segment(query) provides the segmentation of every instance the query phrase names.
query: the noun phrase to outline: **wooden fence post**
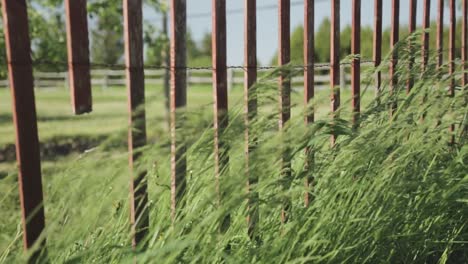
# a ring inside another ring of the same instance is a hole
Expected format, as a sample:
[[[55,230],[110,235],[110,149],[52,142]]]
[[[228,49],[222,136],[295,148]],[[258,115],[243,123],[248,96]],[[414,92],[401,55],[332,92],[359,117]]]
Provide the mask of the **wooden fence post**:
[[[374,24],[373,47],[373,55],[374,65],[376,69],[380,66],[382,58],[382,0],[374,0]],[[376,72],[375,81],[376,91],[376,95],[379,96],[381,92],[381,72],[380,70]]]
[[[144,67],[143,60],[143,42],[142,19],[142,0],[123,0],[123,7],[124,24],[125,56],[128,98],[129,116],[129,133],[128,138],[129,160],[130,168],[132,172],[131,191],[131,221],[133,238],[132,243],[134,247],[146,245],[145,239],[149,231],[149,222],[147,184],[146,173],[145,169],[137,168],[138,164],[136,164],[141,155],[140,148],[146,144],[146,130],[144,101],[145,101]]]
[[[360,112],[360,83],[361,79],[360,76],[361,72],[360,65],[361,62],[360,57],[353,59],[352,64],[352,79],[351,77],[352,94],[353,121],[356,126],[358,123]],[[352,14],[352,54],[360,56],[361,50],[361,0],[353,0]]]
[[[310,0],[304,0],[304,66],[305,64],[304,73],[304,103],[306,107],[305,120],[306,125],[314,122],[314,109],[310,109],[309,106],[314,97],[314,50],[315,46],[314,31],[314,20],[315,16],[314,14],[315,10],[314,1]],[[306,190],[304,200],[305,207],[308,207],[311,200],[311,190],[313,183],[312,170],[314,159],[314,154],[312,149],[308,148],[306,150],[306,169],[308,176],[305,180],[305,186]]]
[[[279,5],[279,46],[278,63],[280,67],[290,63],[290,0],[279,0],[278,7]],[[291,116],[290,110],[291,106],[290,98],[291,94],[291,90],[290,71],[282,68],[279,80],[280,98],[279,96],[280,108],[280,117],[279,128],[282,133]],[[284,178],[284,192],[289,187],[291,179],[291,163],[289,149],[286,142],[283,145],[281,176]],[[290,203],[289,199],[285,198],[281,214],[282,223],[287,222],[289,217]]]
[[[331,30],[330,34],[331,38],[330,45],[330,68],[330,83],[332,91],[331,98],[331,102],[332,112],[336,112],[340,106],[340,0],[332,0],[331,21]],[[336,140],[336,136],[334,133],[331,138],[331,144],[335,145]]]
[[[92,111],[92,97],[90,75],[89,46],[87,15],[87,0],[65,0],[65,6],[67,18],[67,40],[68,64],[70,75],[70,89],[74,114],[84,114]]]
[[[246,144],[245,148],[246,152],[246,172],[248,180],[248,189],[249,195],[248,208],[248,234],[251,239],[255,238],[256,225],[259,221],[258,206],[258,192],[252,192],[252,186],[255,186],[258,182],[258,178],[256,173],[252,171],[249,165],[252,158],[252,153],[256,146],[256,135],[251,135],[250,125],[257,115],[257,93],[255,85],[257,78],[257,41],[256,0],[244,0],[245,13],[244,22],[245,26],[244,33],[244,61],[246,69],[244,76],[245,126],[245,140]]]
[[[214,110],[214,127],[215,133],[214,140],[215,170],[216,186],[219,197],[219,203],[221,204],[225,194],[224,188],[221,183],[220,177],[223,172],[227,175],[229,168],[229,148],[225,135],[228,123],[228,96],[227,85],[226,44],[226,0],[212,0],[212,22],[213,26],[212,35],[212,54],[213,76]],[[229,228],[230,222],[230,215],[226,214],[223,219],[220,228],[222,233]]]
[[[186,185],[186,148],[182,129],[184,124],[186,103],[187,103],[187,81],[186,60],[186,0],[171,0],[171,43],[170,47],[171,79],[170,102],[171,124],[171,138],[172,142],[171,147],[171,212],[172,220],[175,221],[177,216],[178,208],[182,208]]]
[[[35,243],[40,243],[39,249],[32,255],[30,262],[35,262],[39,259],[41,252],[45,247],[45,239],[40,237],[45,227],[45,223],[43,199],[40,157],[33,79],[27,8],[26,0],[2,0],[3,22],[5,33],[9,79],[12,95],[13,117],[16,135],[16,154],[19,171],[18,177],[22,215],[23,243],[25,250],[31,249]]]

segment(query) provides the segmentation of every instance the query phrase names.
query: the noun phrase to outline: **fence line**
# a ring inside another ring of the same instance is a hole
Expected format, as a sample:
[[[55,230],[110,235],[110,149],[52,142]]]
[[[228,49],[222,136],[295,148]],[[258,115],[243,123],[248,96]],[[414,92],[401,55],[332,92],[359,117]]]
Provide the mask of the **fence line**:
[[[30,53],[30,43],[27,8],[25,0],[2,0],[3,21],[5,28],[5,42],[7,50],[7,58],[9,62],[19,62],[9,64],[10,85],[12,93],[13,116],[16,135],[16,153],[19,172],[18,177],[22,217],[23,243],[25,249],[29,249],[34,246],[45,247],[45,238],[41,240],[41,235],[45,228],[45,219],[43,199],[40,155],[33,82],[33,74]],[[31,263],[37,263],[42,252],[38,251],[31,256]]]
[[[126,70],[100,69],[95,69],[90,71],[92,87],[105,89],[114,86],[127,86]],[[38,72],[33,73],[34,79],[34,86],[36,89],[49,88],[69,88],[69,72]],[[211,70],[205,69],[199,70],[193,69],[186,70],[187,85],[198,86],[198,85],[211,86],[212,82]],[[144,69],[145,85],[164,85],[164,74],[166,74],[166,70],[162,69],[155,70],[149,69]],[[243,70],[232,68],[227,69],[227,77],[228,90],[230,90],[235,86],[243,85],[245,80],[243,76],[248,69],[246,66],[247,70]],[[320,74],[315,73],[314,82],[316,89],[321,90],[328,88],[330,79],[327,74]],[[343,87],[348,87],[351,78],[347,71],[350,65],[346,64],[340,66],[340,79],[348,81]],[[300,75],[292,78],[293,87],[296,91],[302,88],[305,81],[305,77]],[[318,64],[319,68],[315,70],[309,70],[312,72],[319,72],[330,69],[322,64]],[[9,84],[8,80],[0,80],[0,88],[8,88]],[[363,66],[373,66],[373,62],[366,61],[360,64]],[[258,72],[265,72],[269,69],[258,69]]]
[[[246,66],[227,66],[226,61],[226,0],[212,0],[212,60],[212,67],[187,67],[185,42],[187,17],[186,0],[171,0],[171,66],[153,66],[143,65],[142,26],[142,0],[123,0],[125,52],[125,65],[112,65],[100,64],[100,68],[108,68],[114,70],[89,70],[99,65],[89,63],[85,0],[66,0],[67,24],[68,61],[62,65],[68,66],[69,72],[49,73],[36,72],[33,79],[33,66],[39,64],[56,64],[52,62],[31,60],[27,7],[27,0],[1,0],[10,79],[8,85],[12,91],[17,160],[19,165],[19,185],[22,215],[24,246],[26,250],[31,249],[35,243],[40,243],[39,250],[45,246],[45,239],[39,240],[45,225],[36,114],[34,96],[34,87],[63,86],[70,88],[75,114],[92,111],[92,85],[112,86],[126,85],[128,92],[129,130],[129,158],[132,182],[131,197],[132,206],[131,215],[133,246],[144,246],[149,226],[145,173],[133,167],[138,158],[135,149],[146,144],[144,112],[141,107],[144,103],[144,84],[162,84],[168,70],[171,74],[171,193],[172,220],[177,219],[177,212],[183,205],[186,172],[185,141],[178,136],[184,128],[183,111],[186,105],[187,86],[191,84],[214,85],[214,148],[216,184],[220,205],[225,194],[222,180],[219,175],[229,167],[229,147],[224,139],[224,132],[228,125],[228,88],[243,83],[245,92],[244,103],[247,107],[246,125],[256,113],[256,105],[251,92],[259,71],[275,68],[256,66],[256,1],[245,0],[245,46]],[[280,130],[286,125],[290,117],[291,85],[304,86],[304,103],[314,99],[314,90],[330,87],[332,111],[336,111],[340,106],[340,90],[351,80],[354,120],[357,124],[360,110],[361,65],[366,62],[356,57],[349,63],[340,63],[340,0],[331,0],[331,17],[330,64],[314,64],[314,4],[319,1],[304,0],[304,65],[291,65],[294,70],[303,70],[304,76],[288,79],[287,75],[291,68],[280,68],[279,87],[281,105]],[[278,0],[279,30],[279,67],[290,63],[290,0]],[[379,67],[382,60],[382,0],[375,0],[373,57],[372,66]],[[352,54],[360,53],[361,0],[353,0],[352,17]],[[450,19],[449,42],[449,75],[455,72],[455,43],[456,9],[455,0],[449,0]],[[442,66],[444,0],[438,0],[437,38],[438,66]],[[391,47],[395,47],[399,39],[400,0],[392,0]],[[462,60],[466,70],[467,48],[467,0],[463,0]],[[257,206],[253,198],[248,204],[249,221],[248,232],[251,237],[259,220],[255,210]],[[282,168],[281,175],[287,179],[291,176],[290,161],[287,145],[283,143]],[[398,81],[395,70],[398,62],[398,53],[393,52],[389,73],[393,92]],[[416,0],[410,0],[410,32],[416,28]],[[430,0],[424,0],[423,28],[429,28]],[[423,68],[427,62],[427,57],[429,34],[423,34]],[[282,205],[282,222],[286,222],[291,201],[287,198]],[[307,151],[306,171],[313,170],[313,151]],[[256,144],[250,137],[246,130],[246,147],[249,154]],[[313,179],[306,180],[305,203],[309,204],[309,193]],[[229,212],[220,223],[223,232],[229,228]],[[329,70],[329,77],[314,74],[314,69]],[[379,71],[376,76],[376,90],[380,91],[382,75]],[[451,77],[450,96],[454,96],[455,89],[454,77]],[[352,66],[351,79],[345,74],[345,67]],[[305,117],[305,122],[310,123],[314,121],[313,115]],[[245,178],[249,184],[255,184],[256,179]],[[463,84],[468,83],[466,73],[463,77]],[[5,81],[0,81],[0,85],[7,86]],[[390,107],[395,112],[396,103]],[[337,140],[333,134],[332,145]],[[247,164],[251,156],[246,154]],[[409,80],[408,90],[412,87]],[[246,178],[250,172],[246,169]]]

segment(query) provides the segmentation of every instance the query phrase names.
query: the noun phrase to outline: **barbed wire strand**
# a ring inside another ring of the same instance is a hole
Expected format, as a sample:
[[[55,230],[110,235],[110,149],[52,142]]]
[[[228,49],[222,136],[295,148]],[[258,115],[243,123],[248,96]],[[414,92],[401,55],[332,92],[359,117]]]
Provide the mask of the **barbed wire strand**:
[[[62,62],[42,60],[38,60],[31,62],[34,67],[47,65],[48,66],[61,66],[65,68],[70,65],[77,66],[88,66],[92,68],[124,69],[129,69],[125,64],[117,64],[95,63],[76,63]],[[318,63],[311,65],[296,65],[292,64],[250,67],[241,65],[227,65],[225,69],[239,69],[246,70],[254,68],[260,70],[267,70],[278,69],[284,67],[294,69],[306,69],[311,67],[315,69],[322,68],[327,68],[331,67],[331,63]],[[173,70],[214,70],[217,68],[210,66],[180,66],[172,67],[174,66],[154,65],[145,65],[142,67],[130,67],[133,69],[141,68],[148,69]],[[361,60],[360,63],[363,64],[369,64],[375,62],[372,60]],[[342,65],[351,65],[352,61],[339,63]],[[8,64],[16,64],[11,62]]]

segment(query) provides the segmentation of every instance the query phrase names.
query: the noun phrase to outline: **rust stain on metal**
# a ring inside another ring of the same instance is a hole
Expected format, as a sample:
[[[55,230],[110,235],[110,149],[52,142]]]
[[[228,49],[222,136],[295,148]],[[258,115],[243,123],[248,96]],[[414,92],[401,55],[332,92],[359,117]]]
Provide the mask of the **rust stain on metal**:
[[[23,243],[25,250],[32,249],[36,242],[41,244],[29,261],[36,262],[40,255],[41,251],[45,246],[45,239],[40,239],[41,234],[44,230],[45,223],[39,146],[32,66],[27,7],[26,0],[2,0],[3,22],[5,33],[9,79],[12,97],[12,109],[16,135],[16,147],[17,165],[19,169],[18,178],[22,216],[23,238]]]
[[[131,206],[132,244],[135,247],[144,245],[146,237],[149,231],[148,197],[147,186],[146,171],[138,168],[138,160],[141,155],[140,148],[146,144],[145,99],[143,52],[142,9],[142,0],[123,0],[123,7],[124,24],[125,56],[128,100],[129,121],[128,142],[129,158],[129,162],[132,175],[131,188]]]
[[[69,78],[69,83],[71,94],[71,98],[73,110],[76,115],[87,113],[92,111],[92,102],[91,81],[90,72],[89,49],[88,26],[87,17],[86,0],[65,0],[65,7],[67,18],[67,46],[68,56]]]
[[[171,149],[171,212],[172,220],[175,221],[178,209],[182,208],[182,203],[186,188],[186,172],[187,168],[186,161],[186,148],[184,140],[183,130],[185,110],[187,102],[187,76],[185,68],[186,66],[186,0],[171,0],[171,43],[170,47],[171,65],[171,85],[170,94],[171,136],[172,140]]]

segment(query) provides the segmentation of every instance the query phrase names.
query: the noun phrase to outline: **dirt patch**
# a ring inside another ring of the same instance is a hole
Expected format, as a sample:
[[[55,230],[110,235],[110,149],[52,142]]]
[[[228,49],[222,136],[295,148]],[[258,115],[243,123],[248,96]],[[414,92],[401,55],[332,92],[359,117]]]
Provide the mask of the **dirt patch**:
[[[100,136],[84,136],[62,137],[56,137],[40,142],[40,152],[42,160],[52,160],[75,153],[82,153],[98,146],[102,146],[107,149],[110,148],[126,148],[125,138],[109,137],[105,135]],[[16,160],[16,150],[14,144],[11,143],[0,147],[0,162],[10,162]]]

